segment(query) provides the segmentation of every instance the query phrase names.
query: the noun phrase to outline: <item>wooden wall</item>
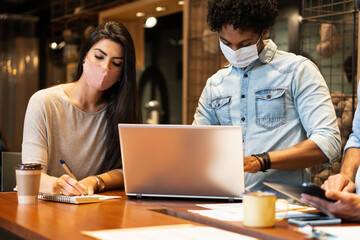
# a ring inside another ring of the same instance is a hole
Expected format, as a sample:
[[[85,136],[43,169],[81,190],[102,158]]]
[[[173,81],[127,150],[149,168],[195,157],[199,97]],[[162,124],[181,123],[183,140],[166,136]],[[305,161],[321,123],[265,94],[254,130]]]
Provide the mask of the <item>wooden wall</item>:
[[[225,62],[225,60],[221,53],[219,46],[218,33],[211,32],[206,21],[207,7],[207,1],[199,0],[190,0],[186,2],[184,9],[184,71],[183,106],[183,124],[192,124],[194,115],[198,102],[199,98],[208,78],[214,74]]]

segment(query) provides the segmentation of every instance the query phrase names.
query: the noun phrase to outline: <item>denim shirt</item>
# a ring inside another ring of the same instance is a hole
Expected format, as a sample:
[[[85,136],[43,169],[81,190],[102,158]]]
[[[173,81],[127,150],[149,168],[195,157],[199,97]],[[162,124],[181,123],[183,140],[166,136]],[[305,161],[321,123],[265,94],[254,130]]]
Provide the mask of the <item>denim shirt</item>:
[[[360,148],[360,109],[359,107],[360,101],[358,101],[357,108],[357,110],[355,112],[353,121],[352,126],[352,132],[345,146],[344,151],[344,155],[346,151],[346,150],[350,148]],[[360,196],[360,166],[359,166],[357,171],[355,181],[356,187],[356,191]],[[357,92],[357,96],[359,96],[360,92],[360,83],[358,86]]]
[[[307,139],[314,141],[331,162],[337,159],[340,152],[341,140],[334,109],[326,83],[316,66],[306,58],[279,50],[273,41],[267,39],[265,48],[261,52],[258,59],[245,68],[238,68],[231,66],[220,70],[208,79],[199,101],[194,117],[193,125],[240,125],[243,129],[243,150],[245,156],[289,148]],[[271,169],[266,172],[250,173],[245,173],[245,185],[247,191],[262,190],[270,189],[261,183],[267,180],[285,182],[310,182],[310,175],[306,169],[290,170],[283,170]]]
[[[349,137],[348,142],[347,140],[344,150],[344,154],[348,148],[360,148],[360,110],[359,106],[360,102],[358,99],[357,109],[355,112],[353,121],[352,126],[352,132],[350,136]],[[357,95],[359,96],[360,92],[360,85],[359,83],[357,91]]]

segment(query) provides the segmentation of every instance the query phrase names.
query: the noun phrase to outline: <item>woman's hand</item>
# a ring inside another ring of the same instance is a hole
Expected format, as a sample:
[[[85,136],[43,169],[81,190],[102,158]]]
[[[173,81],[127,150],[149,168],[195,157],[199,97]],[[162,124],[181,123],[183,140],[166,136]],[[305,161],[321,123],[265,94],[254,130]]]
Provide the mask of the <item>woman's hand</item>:
[[[51,176],[43,172],[41,176],[40,188],[40,192],[43,193],[59,194],[68,195],[93,195],[97,188],[97,182],[96,177],[92,176],[88,176],[80,181],[77,181],[69,176],[65,174],[59,178]],[[116,169],[99,175],[103,180],[105,184],[105,190],[109,190],[118,188],[123,187],[124,184],[122,171]]]
[[[58,178],[53,178],[53,181],[50,192],[51,194],[72,195],[81,195],[88,194],[88,187],[82,183],[77,181],[66,174],[65,174]]]
[[[78,182],[80,183],[86,187],[86,194],[88,195],[92,195],[94,194],[96,189],[97,189],[97,181],[95,177],[93,176],[89,176],[85,178]]]

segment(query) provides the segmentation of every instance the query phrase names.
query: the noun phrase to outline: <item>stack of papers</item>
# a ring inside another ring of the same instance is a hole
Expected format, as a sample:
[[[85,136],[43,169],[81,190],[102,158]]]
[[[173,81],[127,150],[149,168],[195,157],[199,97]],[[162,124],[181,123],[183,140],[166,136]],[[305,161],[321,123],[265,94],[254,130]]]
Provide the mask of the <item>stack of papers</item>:
[[[209,209],[207,210],[187,210],[190,212],[196,213],[204,216],[224,221],[243,221],[243,203],[226,203],[222,204],[198,204],[197,206]],[[316,209],[304,206],[293,204],[288,204],[289,211],[287,213],[286,218],[295,217],[305,217],[314,216],[316,215],[300,212],[300,210],[303,211],[315,210]],[[285,203],[276,203],[276,218],[281,218],[285,214],[287,207]]]

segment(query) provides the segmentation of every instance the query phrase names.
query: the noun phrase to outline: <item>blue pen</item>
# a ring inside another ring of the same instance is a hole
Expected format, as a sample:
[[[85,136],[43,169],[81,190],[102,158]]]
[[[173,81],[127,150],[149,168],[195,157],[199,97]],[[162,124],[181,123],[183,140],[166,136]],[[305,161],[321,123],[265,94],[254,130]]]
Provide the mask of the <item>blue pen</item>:
[[[64,160],[60,159],[60,162],[62,166],[65,170],[68,175],[77,181],[77,180],[72,172]]]

